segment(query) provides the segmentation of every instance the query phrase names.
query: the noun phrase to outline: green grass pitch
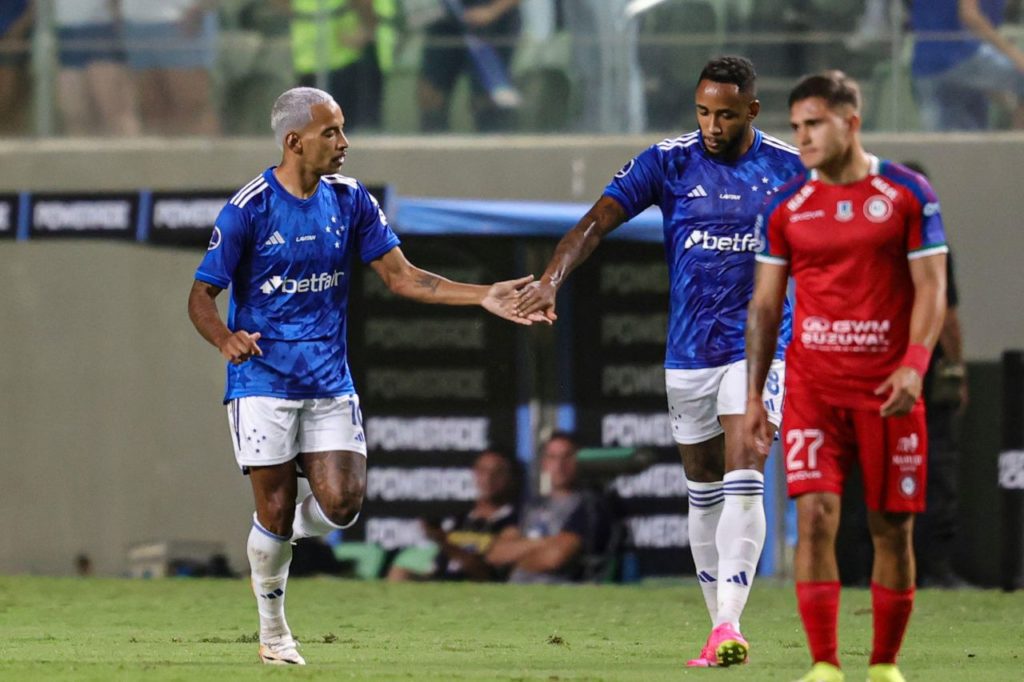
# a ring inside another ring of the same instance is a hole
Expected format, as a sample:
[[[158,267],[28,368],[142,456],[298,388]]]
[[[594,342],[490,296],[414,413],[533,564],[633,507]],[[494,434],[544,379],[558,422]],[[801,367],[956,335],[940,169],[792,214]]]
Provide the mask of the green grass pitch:
[[[536,587],[457,584],[396,585],[328,579],[292,580],[288,592],[289,620],[309,665],[303,668],[261,666],[256,660],[256,611],[247,580],[177,579],[153,581],[0,577],[0,680],[178,680],[192,682],[262,679],[373,680],[642,681],[673,680],[793,680],[810,665],[791,587],[758,582],[742,625],[753,650],[747,666],[713,670],[685,669],[685,660],[697,652],[709,628],[697,584],[652,587],[616,586]],[[900,665],[909,681],[1024,681],[1024,595],[985,591],[936,592],[920,591]],[[865,590],[843,590],[840,621],[840,652],[849,681],[864,681],[870,645],[870,594]]]

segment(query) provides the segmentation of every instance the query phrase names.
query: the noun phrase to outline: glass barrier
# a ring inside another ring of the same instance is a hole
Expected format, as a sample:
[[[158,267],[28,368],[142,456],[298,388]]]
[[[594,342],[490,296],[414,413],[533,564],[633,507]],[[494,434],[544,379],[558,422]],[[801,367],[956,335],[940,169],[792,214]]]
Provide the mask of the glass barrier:
[[[759,72],[760,127],[782,134],[788,129],[787,94],[801,74],[838,67],[860,82],[864,95],[864,121],[866,130],[1007,129],[1024,124],[1024,55],[1008,45],[1022,44],[1021,0],[1002,2],[1003,15],[990,18],[1009,42],[999,47],[943,26],[940,6],[948,5],[956,22],[954,0],[535,0],[203,0],[4,0],[0,7],[0,136],[268,135],[269,108],[277,95],[293,85],[313,85],[331,91],[345,110],[348,131],[359,134],[480,133],[669,133],[694,127],[692,93],[698,73],[709,58],[723,53],[750,56]],[[928,6],[915,14],[914,1]]]

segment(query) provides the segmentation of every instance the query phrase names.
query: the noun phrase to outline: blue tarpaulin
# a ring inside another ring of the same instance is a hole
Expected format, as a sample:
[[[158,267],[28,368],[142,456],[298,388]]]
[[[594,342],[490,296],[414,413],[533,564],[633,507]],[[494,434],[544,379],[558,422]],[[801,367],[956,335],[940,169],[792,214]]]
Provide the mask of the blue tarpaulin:
[[[560,238],[590,209],[590,204],[552,202],[419,198],[398,196],[392,218],[397,233],[405,235],[455,235],[478,236],[540,237]],[[662,242],[662,216],[658,207],[651,207],[611,233],[608,238],[655,242]]]

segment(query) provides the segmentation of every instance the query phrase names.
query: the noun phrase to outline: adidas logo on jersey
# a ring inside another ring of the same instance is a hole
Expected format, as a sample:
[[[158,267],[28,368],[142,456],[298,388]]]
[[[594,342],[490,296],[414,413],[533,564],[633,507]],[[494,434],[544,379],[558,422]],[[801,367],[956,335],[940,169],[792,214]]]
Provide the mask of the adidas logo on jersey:
[[[688,250],[693,247],[698,245],[704,250],[732,252],[751,252],[760,250],[761,246],[759,237],[753,233],[740,236],[716,236],[700,229],[691,231],[684,243],[684,250]]]
[[[260,287],[260,291],[267,296],[276,292],[287,294],[313,292],[320,292],[338,286],[345,273],[341,270],[330,273],[326,272],[300,279],[283,278],[279,276],[274,276],[265,281]]]
[[[695,188],[688,192],[686,196],[690,198],[697,198],[708,197],[708,194],[702,185],[698,184]]]
[[[285,244],[285,240],[279,231],[275,231],[271,237],[266,240],[264,244],[267,246],[281,245]]]

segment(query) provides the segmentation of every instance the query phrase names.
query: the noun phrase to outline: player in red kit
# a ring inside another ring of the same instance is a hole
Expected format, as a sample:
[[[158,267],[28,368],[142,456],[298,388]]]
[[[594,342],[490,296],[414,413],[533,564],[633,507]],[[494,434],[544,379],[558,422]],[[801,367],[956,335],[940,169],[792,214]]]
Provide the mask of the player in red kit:
[[[945,314],[946,244],[937,198],[925,179],[907,168],[865,153],[860,140],[859,88],[839,71],[804,78],[789,95],[790,121],[806,172],[785,185],[767,204],[760,225],[763,241],[747,323],[748,400],[744,426],[747,446],[767,454],[771,434],[761,394],[773,355],[789,275],[796,281],[794,336],[787,353],[787,393],[781,433],[790,496],[796,498],[798,537],[795,564],[797,598],[814,664],[802,682],[841,682],[844,678],[837,655],[837,619],[840,587],[835,545],[844,477],[855,461],[861,469],[875,555],[872,573],[873,639],[868,682],[903,682],[895,662],[914,601],[915,570],[912,543],[913,516],[924,509],[927,452],[922,381]]]

